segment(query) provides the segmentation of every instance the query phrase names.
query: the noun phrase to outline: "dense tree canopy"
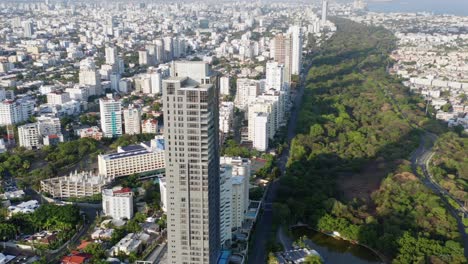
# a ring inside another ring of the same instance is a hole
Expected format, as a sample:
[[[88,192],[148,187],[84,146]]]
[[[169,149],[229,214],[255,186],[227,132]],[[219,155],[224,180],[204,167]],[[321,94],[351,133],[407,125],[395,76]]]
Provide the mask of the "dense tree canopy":
[[[448,212],[439,198],[431,192],[413,175],[406,159],[419,143],[420,128],[436,131],[440,131],[438,124],[425,116],[422,100],[409,92],[400,81],[386,74],[386,66],[391,63],[388,55],[394,47],[394,37],[388,30],[376,27],[369,27],[348,21],[337,20],[338,32],[325,44],[314,58],[307,79],[307,83],[298,121],[298,135],[293,139],[286,176],[281,179],[278,201],[274,205],[274,218],[282,224],[300,221],[305,222],[315,228],[326,231],[338,231],[342,236],[368,245],[380,251],[397,263],[412,263],[421,259],[436,258],[443,263],[460,263],[464,259],[455,220]],[[367,200],[345,199],[338,185],[338,177],[345,182],[352,175],[374,177],[363,172],[368,163],[383,161],[384,167],[378,170],[374,170],[374,174],[391,173]],[[450,253],[441,245],[448,245],[452,248]]]

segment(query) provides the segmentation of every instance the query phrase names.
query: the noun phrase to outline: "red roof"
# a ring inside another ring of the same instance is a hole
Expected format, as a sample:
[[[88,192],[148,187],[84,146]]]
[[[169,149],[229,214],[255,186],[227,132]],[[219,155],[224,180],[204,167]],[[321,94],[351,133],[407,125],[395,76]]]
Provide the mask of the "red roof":
[[[49,139],[58,139],[59,138],[58,135],[54,134],[53,135],[49,135]]]
[[[133,191],[129,188],[122,188],[122,189],[114,191],[113,193],[115,194],[116,193],[128,193]]]
[[[80,264],[85,263],[85,261],[92,258],[92,254],[80,253],[72,256],[66,256],[62,258],[61,263],[64,264]]]

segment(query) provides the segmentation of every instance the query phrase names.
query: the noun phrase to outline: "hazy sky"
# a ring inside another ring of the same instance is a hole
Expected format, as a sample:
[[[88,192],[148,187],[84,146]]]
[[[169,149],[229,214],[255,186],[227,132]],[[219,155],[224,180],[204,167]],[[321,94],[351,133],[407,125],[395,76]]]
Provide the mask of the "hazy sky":
[[[439,14],[450,14],[463,15],[468,16],[468,0],[386,0],[368,0],[369,9],[373,11],[386,11],[399,12],[397,11],[406,12],[417,12],[422,11],[433,12]]]

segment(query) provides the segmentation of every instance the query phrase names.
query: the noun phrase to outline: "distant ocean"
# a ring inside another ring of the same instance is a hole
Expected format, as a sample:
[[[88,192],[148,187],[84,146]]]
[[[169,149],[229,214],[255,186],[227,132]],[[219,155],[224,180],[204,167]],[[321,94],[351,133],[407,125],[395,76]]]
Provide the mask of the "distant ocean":
[[[369,10],[379,12],[431,12],[437,14],[452,14],[462,16],[468,16],[468,0],[367,0]]]

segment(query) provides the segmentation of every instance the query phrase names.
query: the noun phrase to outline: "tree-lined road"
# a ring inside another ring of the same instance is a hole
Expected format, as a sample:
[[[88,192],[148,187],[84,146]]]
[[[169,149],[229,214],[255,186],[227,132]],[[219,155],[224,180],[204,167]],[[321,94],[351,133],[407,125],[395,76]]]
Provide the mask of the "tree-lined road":
[[[259,215],[252,237],[253,246],[249,252],[248,263],[255,264],[261,264],[266,262],[268,252],[266,252],[266,243],[272,233],[273,216],[272,205],[276,198],[278,188],[280,183],[277,179],[268,186],[264,201],[263,212],[264,213]],[[294,98],[292,109],[287,129],[287,146],[280,155],[277,160],[277,164],[283,176],[286,170],[286,164],[288,160],[290,151],[290,145],[292,140],[296,134],[297,120],[304,93],[305,81],[306,74],[302,72],[301,77],[301,85],[299,85]]]
[[[433,148],[434,144],[437,139],[436,135],[425,131],[421,138],[420,146],[412,153],[411,158],[412,168],[414,173],[419,176],[424,185],[438,195],[445,204],[446,207],[457,221],[458,230],[461,236],[464,247],[464,254],[468,259],[468,237],[463,222],[463,217],[468,214],[468,210],[465,208],[463,203],[454,197],[439,185],[432,176],[429,170],[429,164],[434,155]],[[447,197],[448,197],[455,201],[459,206],[459,208],[455,208],[448,202]],[[421,168],[423,175],[419,175],[418,168]],[[461,213],[464,216],[460,216]]]

